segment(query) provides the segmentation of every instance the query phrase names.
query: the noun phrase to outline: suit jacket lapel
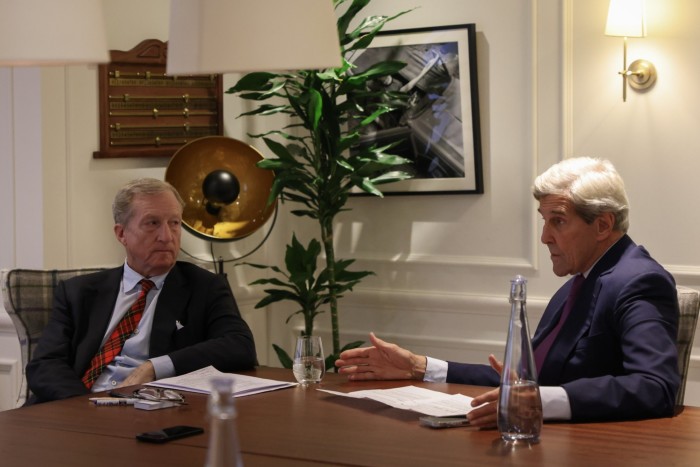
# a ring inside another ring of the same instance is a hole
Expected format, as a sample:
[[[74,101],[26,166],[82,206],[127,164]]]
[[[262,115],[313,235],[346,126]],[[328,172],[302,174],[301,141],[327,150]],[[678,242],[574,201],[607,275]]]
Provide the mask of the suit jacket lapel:
[[[552,298],[548,304],[541,318],[538,326],[532,339],[533,348],[537,347],[543,338],[548,335],[548,334],[558,321],[559,316],[561,315],[570,286],[568,287],[560,289]]]
[[[550,380],[555,375],[559,375],[563,372],[563,368],[581,339],[587,334],[591,324],[591,319],[596,306],[596,302],[598,294],[593,288],[599,289],[600,285],[595,277],[590,274],[583,283],[574,305],[566,321],[560,331],[549,352],[542,369],[543,376]],[[562,379],[557,376],[557,380]]]
[[[635,244],[626,234],[605,253],[593,268],[583,284],[570,315],[561,330],[550,350],[540,374],[540,380],[544,382],[555,380],[560,381],[564,366],[580,341],[589,331],[600,293],[601,284],[598,278],[612,272],[624,253]],[[570,285],[564,293],[563,289],[556,295],[557,303],[550,303],[553,307],[548,309],[543,318],[554,315],[554,309],[557,317],[561,313]],[[533,338],[533,347],[537,344],[551,327],[556,323],[556,319],[551,319],[543,330],[538,330],[537,343]]]
[[[102,281],[87,286],[83,292],[83,309],[88,311],[89,327],[85,336],[84,345],[79,346],[84,351],[76,355],[76,363],[78,367],[87,366],[92,358],[99,350],[112,316],[123,272],[123,267],[109,270]]]
[[[170,346],[173,340],[173,335],[176,330],[176,321],[180,321],[182,325],[186,325],[184,321],[185,317],[184,311],[191,294],[190,287],[176,264],[167,276],[156,306],[150,340],[149,353],[150,357],[164,355],[170,351]]]

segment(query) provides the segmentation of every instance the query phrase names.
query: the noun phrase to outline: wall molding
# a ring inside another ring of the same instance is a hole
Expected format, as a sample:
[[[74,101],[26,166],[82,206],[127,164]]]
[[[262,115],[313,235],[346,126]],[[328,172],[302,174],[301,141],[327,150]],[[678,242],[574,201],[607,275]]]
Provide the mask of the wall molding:
[[[376,289],[358,288],[343,298],[343,307],[365,307],[369,304],[378,309],[395,309],[420,311],[425,310],[438,310],[443,313],[466,315],[510,316],[510,306],[506,297],[502,294],[496,295],[438,291],[434,292],[424,291]],[[551,297],[529,295],[527,300],[528,314],[531,321],[534,316],[540,317]]]
[[[419,336],[411,334],[398,333],[394,333],[383,331],[380,338],[389,342],[400,342],[405,346],[411,349],[420,348],[432,348],[459,351],[475,351],[481,353],[494,353],[497,355],[504,351],[505,341],[480,339],[458,338],[448,338],[439,335],[425,336]],[[367,332],[362,330],[355,329],[343,330],[343,335],[348,341],[361,340],[367,340]],[[331,335],[331,329],[320,328],[318,334]]]
[[[446,265],[487,267],[498,268],[517,268],[520,270],[525,269],[529,271],[537,271],[537,265],[535,259],[537,257],[536,253],[532,254],[532,258],[515,258],[488,256],[450,255],[436,255],[409,253],[410,254],[378,254],[374,253],[370,254],[347,252],[339,250],[339,256],[351,256],[359,262],[367,263],[390,264],[414,264],[430,266],[442,266]]]
[[[4,308],[0,304],[0,336],[4,335],[4,334],[16,336],[16,333],[14,324]]]
[[[564,157],[568,158],[573,156],[574,135],[573,122],[573,82],[574,78],[573,61],[573,0],[564,0],[562,11],[562,41],[563,39],[562,75],[563,81],[562,86],[563,90],[562,101],[562,117],[563,145]]]
[[[21,380],[22,377],[19,362],[13,359],[6,359],[0,359],[0,410],[6,410],[15,408],[17,406],[18,396],[22,381]]]
[[[700,282],[700,266],[680,265],[669,264],[664,266],[674,277],[678,283],[690,283],[692,284]]]

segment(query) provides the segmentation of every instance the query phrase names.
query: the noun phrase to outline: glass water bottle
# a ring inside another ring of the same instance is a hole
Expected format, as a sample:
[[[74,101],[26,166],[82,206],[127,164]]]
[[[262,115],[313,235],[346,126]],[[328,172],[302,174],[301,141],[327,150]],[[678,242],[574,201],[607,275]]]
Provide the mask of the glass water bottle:
[[[243,467],[237,434],[236,419],[237,415],[232,378],[213,378],[212,383],[212,389],[208,401],[208,413],[210,425],[209,442],[205,467]]]
[[[502,437],[506,441],[521,441],[538,442],[542,425],[542,406],[533,351],[531,341],[526,310],[526,279],[518,274],[511,282],[510,298],[511,308],[511,313],[501,379],[498,409],[498,428]]]

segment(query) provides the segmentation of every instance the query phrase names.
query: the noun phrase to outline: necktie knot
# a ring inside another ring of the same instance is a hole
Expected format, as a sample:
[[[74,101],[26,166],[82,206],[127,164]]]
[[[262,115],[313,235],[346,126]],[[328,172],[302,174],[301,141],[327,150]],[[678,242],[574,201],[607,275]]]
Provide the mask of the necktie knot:
[[[142,294],[146,295],[155,285],[151,280],[147,279],[142,279],[138,282],[141,286],[142,290]]]

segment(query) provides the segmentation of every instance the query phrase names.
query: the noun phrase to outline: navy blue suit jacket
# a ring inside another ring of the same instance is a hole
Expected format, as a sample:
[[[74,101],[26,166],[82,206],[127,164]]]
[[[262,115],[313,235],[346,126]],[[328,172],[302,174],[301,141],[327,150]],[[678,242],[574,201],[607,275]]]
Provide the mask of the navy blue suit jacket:
[[[624,235],[595,265],[583,284],[575,305],[544,361],[539,376],[540,386],[562,386],[568,394],[574,421],[629,419],[672,416],[680,381],[676,343],[679,310],[674,278],[645,251]],[[449,362],[447,382],[497,386],[500,378],[490,366]],[[552,297],[533,336],[533,348],[539,343],[559,319],[572,281],[568,280]]]
[[[166,278],[156,306],[150,340],[149,354],[150,358],[167,355],[172,359],[176,373],[180,375],[211,365],[224,373],[250,369],[256,365],[256,352],[252,333],[240,314],[228,284],[223,277],[186,262],[177,262]],[[100,346],[113,312],[124,269],[120,267],[88,275],[72,278],[61,283],[56,288],[53,313],[37,347],[34,358],[27,366],[27,379],[34,396],[33,402],[61,399],[87,393],[81,379]]]

